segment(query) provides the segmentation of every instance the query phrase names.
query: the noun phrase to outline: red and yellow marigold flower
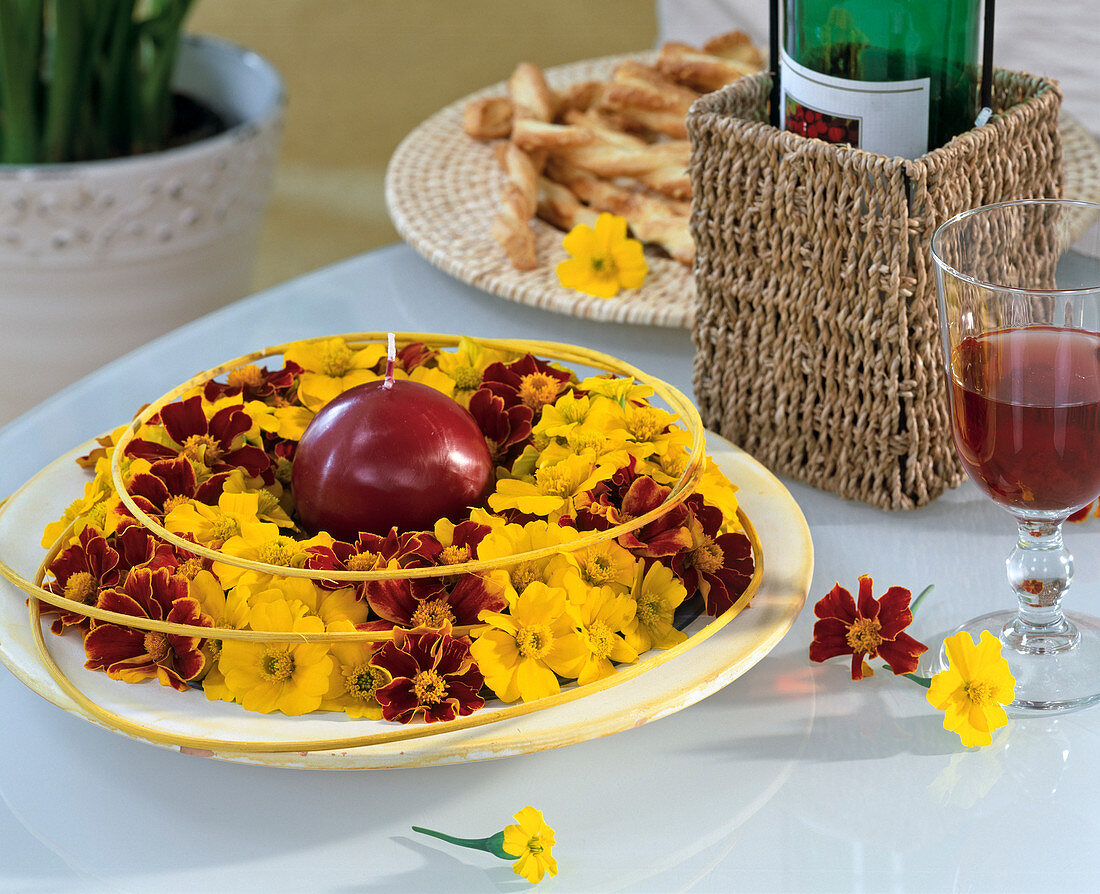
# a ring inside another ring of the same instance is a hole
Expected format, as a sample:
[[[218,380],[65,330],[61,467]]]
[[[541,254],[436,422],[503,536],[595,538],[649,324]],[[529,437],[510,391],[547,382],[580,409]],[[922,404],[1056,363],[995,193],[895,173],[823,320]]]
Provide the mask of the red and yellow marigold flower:
[[[852,655],[851,676],[853,680],[863,679],[865,660],[877,657],[883,658],[895,674],[911,673],[916,670],[920,656],[928,648],[903,631],[912,621],[909,590],[901,587],[890,587],[880,599],[873,598],[873,581],[868,575],[859,577],[859,597],[858,606],[851,593],[837,583],[813,608],[818,620],[815,624],[808,657],[817,663],[841,655]]]
[[[87,657],[86,668],[104,671],[113,678],[132,683],[155,677],[163,684],[185,692],[188,688],[188,682],[200,676],[205,666],[201,637],[142,630],[99,621],[85,636],[84,646]],[[188,580],[169,574],[167,569],[139,569],[131,570],[122,586],[101,591],[96,604],[98,608],[146,619],[202,627],[212,627],[212,621],[203,614],[197,601],[189,595]]]
[[[692,543],[672,557],[672,568],[689,592],[699,591],[705,599],[707,615],[718,616],[734,606],[746,592],[754,573],[754,560],[751,543],[742,532],[719,534],[724,519],[720,510],[704,503],[699,495],[694,495],[685,502],[690,511],[687,527]]]
[[[424,630],[412,631],[394,630],[394,638],[375,651],[370,663],[391,675],[393,681],[374,691],[374,697],[381,706],[383,719],[406,723],[419,716],[427,722],[449,721],[471,713],[484,705],[484,700],[478,693],[484,681],[481,673],[471,654],[468,640],[451,637],[449,628],[437,631]]]

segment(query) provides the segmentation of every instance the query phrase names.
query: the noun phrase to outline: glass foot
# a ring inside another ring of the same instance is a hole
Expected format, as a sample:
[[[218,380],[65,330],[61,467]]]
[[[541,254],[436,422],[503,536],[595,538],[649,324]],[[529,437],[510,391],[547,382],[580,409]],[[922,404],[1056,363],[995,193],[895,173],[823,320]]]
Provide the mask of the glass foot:
[[[1100,701],[1100,618],[1066,612],[1069,628],[1051,632],[1050,637],[1021,639],[1016,635],[1018,612],[1005,610],[974,618],[953,632],[967,631],[977,643],[983,630],[989,630],[1002,641],[1002,651],[1016,680],[1015,698],[1010,707],[1020,712],[1035,711],[1066,711],[1085,707]],[[946,657],[941,644],[938,667],[932,672],[946,668]]]

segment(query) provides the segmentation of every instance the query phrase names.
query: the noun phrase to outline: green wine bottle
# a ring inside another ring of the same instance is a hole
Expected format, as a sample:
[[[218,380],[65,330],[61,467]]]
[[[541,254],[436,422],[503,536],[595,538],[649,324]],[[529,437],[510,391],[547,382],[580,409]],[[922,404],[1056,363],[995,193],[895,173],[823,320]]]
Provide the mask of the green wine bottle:
[[[787,130],[889,156],[917,157],[973,127],[978,109],[978,41],[981,0],[786,0],[780,71],[780,126]]]

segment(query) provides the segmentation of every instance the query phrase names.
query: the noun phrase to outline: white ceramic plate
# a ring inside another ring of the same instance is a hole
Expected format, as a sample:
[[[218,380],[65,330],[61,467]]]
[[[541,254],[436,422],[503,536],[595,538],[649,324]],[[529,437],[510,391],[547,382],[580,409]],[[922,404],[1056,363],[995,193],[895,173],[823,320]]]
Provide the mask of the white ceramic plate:
[[[680,710],[730,683],[767,655],[787,632],[804,604],[812,576],[813,552],[808,526],[792,496],[772,474],[744,452],[713,434],[708,435],[708,452],[739,489],[740,504],[755,528],[765,555],[763,578],[750,606],[728,624],[675,657],[615,686],[528,714],[465,729],[448,729],[420,738],[332,750],[274,751],[209,750],[186,747],[181,750],[235,762],[320,769],[348,769],[424,766],[493,758],[559,747],[629,729]],[[382,721],[355,721],[328,711],[296,718],[247,712],[232,704],[207,701],[200,691],[181,694],[151,682],[127,685],[83,668],[84,652],[75,636],[56,637],[46,631],[45,640],[51,655],[71,682],[102,709],[129,722],[156,729],[159,735],[216,739],[253,747],[258,743],[349,740],[400,726]],[[38,542],[44,524],[59,517],[65,506],[82,492],[85,475],[72,460],[89,448],[84,445],[56,461],[9,500],[0,518],[0,558],[29,580],[45,554]],[[37,652],[23,592],[5,579],[0,581],[0,658],[26,686],[67,712],[141,741],[144,737],[85,711],[46,670]],[[703,630],[713,619],[702,616],[687,629],[689,636]],[[494,709],[490,706],[471,716],[489,719]],[[665,654],[652,651],[642,660]]]

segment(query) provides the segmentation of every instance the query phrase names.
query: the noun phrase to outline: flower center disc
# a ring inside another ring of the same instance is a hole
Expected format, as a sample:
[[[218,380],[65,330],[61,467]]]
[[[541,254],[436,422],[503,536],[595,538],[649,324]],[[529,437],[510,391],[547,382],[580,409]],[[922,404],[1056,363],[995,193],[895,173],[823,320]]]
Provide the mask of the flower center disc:
[[[881,627],[877,619],[856,618],[846,633],[846,642],[855,654],[861,653],[873,656],[877,654],[878,647],[883,641],[880,631]]]

